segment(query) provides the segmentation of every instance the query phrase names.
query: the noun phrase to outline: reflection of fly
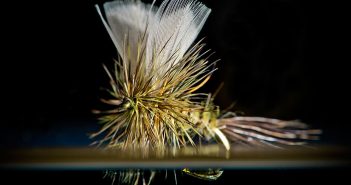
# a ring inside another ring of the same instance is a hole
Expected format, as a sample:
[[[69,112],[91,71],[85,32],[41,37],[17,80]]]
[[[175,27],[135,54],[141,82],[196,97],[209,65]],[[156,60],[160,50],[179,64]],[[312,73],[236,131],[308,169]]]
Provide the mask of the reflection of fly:
[[[201,3],[194,0],[164,0],[158,8],[154,3],[149,5],[137,0],[133,1],[124,1],[120,0],[104,3],[105,18],[97,5],[98,12],[118,52],[119,56],[112,70],[105,67],[111,86],[107,91],[111,97],[103,101],[112,107],[103,111],[95,111],[102,114],[100,118],[102,126],[100,130],[90,136],[93,137],[104,134],[102,138],[95,143],[100,144],[106,143],[108,147],[123,149],[141,148],[156,151],[160,157],[168,148],[177,149],[189,146],[197,147],[203,142],[215,142],[222,143],[226,150],[230,151],[232,143],[261,147],[263,146],[276,147],[287,145],[299,145],[304,144],[303,140],[316,138],[314,134],[319,134],[320,130],[305,130],[306,125],[295,121],[285,121],[256,117],[239,117],[233,114],[223,114],[213,102],[213,96],[196,92],[207,82],[214,71],[215,62],[209,62],[202,42],[193,43],[201,30],[211,10]],[[221,169],[195,170],[183,169],[185,173],[202,179],[213,180],[217,179],[222,173]],[[121,182],[146,182],[145,173],[140,170],[133,170],[120,173]],[[155,173],[150,173],[150,183]]]
[[[218,169],[214,169],[210,168],[205,170],[191,170],[187,168],[186,168],[182,170],[182,171],[187,174],[194,177],[205,180],[216,180],[222,175],[223,171],[224,170]]]

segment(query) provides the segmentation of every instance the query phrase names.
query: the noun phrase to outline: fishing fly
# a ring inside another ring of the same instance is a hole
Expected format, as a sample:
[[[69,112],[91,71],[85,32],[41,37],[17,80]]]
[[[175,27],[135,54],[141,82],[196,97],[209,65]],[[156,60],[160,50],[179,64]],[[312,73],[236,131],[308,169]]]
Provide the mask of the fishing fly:
[[[317,139],[320,130],[307,129],[307,125],[298,121],[288,121],[259,117],[244,117],[229,113],[225,114],[213,103],[214,95],[196,92],[208,81],[215,70],[215,62],[209,61],[208,51],[203,51],[204,45],[202,40],[195,42],[196,39],[211,11],[203,4],[195,0],[164,0],[158,8],[154,3],[146,4],[140,1],[115,0],[117,1],[107,2],[103,5],[104,16],[98,5],[96,7],[99,15],[118,52],[118,58],[115,62],[113,69],[104,68],[110,80],[109,97],[101,101],[111,106],[111,110],[98,110],[102,126],[100,130],[92,134],[91,139],[102,134],[102,138],[93,143],[111,148],[126,149],[139,147],[144,148],[150,148],[160,151],[170,148],[181,148],[187,146],[195,147],[201,142],[217,142],[225,147],[228,152],[234,143],[260,147],[282,147],[286,145],[303,145],[307,139]],[[195,171],[185,168],[182,172],[202,179],[215,180],[224,172],[216,168],[203,171]],[[141,181],[146,185],[145,180],[141,180],[141,170],[127,172],[121,175],[124,182],[137,182]],[[154,177],[154,172],[150,172],[150,179]]]

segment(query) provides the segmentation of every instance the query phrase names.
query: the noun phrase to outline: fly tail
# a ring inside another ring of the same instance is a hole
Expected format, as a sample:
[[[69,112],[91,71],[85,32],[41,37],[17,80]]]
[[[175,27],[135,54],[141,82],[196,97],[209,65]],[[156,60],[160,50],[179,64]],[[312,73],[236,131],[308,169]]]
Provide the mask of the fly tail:
[[[218,120],[218,127],[221,131],[228,139],[230,141],[235,143],[239,143],[244,145],[255,146],[282,148],[282,146],[291,145],[289,146],[303,145],[310,140],[318,140],[320,135],[322,131],[318,129],[309,129],[307,125],[299,121],[287,121],[276,119],[267,118],[261,117],[245,117],[238,116],[234,117],[228,118],[223,118]]]

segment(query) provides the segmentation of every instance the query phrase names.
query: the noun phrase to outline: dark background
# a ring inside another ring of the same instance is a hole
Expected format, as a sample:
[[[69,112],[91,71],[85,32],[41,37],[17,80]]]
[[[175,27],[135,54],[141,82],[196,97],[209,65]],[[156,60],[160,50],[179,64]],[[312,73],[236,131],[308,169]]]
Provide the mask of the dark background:
[[[208,0],[203,2],[213,10],[199,37],[205,37],[206,47],[215,52],[211,60],[221,59],[217,66],[218,70],[205,87],[199,90],[205,92],[214,92],[221,82],[225,84],[215,102],[224,109],[236,101],[233,111],[242,111],[249,116],[261,116],[285,119],[298,119],[324,131],[320,143],[327,145],[350,145],[350,125],[348,109],[349,94],[347,90],[350,84],[348,77],[347,58],[341,57],[346,50],[342,45],[347,42],[343,34],[345,24],[342,20],[344,12],[335,8],[334,4],[320,2],[285,0],[242,0],[222,1]],[[103,63],[109,64],[116,55],[115,49],[93,6],[97,3],[102,5],[103,1],[54,1],[36,2],[26,1],[3,5],[2,20],[3,25],[1,66],[2,71],[1,98],[1,148],[52,146],[86,146],[91,142],[87,137],[87,133],[94,131],[98,128],[96,118],[90,110],[100,107],[99,97],[103,94],[100,88],[107,85],[107,77],[102,68]],[[250,173],[241,172],[243,177],[249,177]],[[262,177],[257,171],[253,176]],[[274,178],[274,173],[265,172]],[[328,170],[320,173],[329,174]],[[286,178],[294,178],[288,174]],[[60,178],[58,175],[51,178]],[[280,176],[282,180],[286,177]]]

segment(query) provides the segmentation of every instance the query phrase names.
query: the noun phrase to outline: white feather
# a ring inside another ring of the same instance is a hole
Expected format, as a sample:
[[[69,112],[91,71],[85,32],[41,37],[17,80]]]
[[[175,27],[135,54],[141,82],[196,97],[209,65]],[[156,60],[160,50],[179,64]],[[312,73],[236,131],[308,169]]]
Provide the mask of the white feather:
[[[146,57],[147,62],[151,62],[153,56],[161,69],[160,72],[162,73],[166,71],[181,59],[194,41],[201,30],[211,10],[201,3],[191,0],[165,0],[161,5],[157,12],[150,26]]]
[[[119,1],[108,2],[104,4],[108,25],[103,21],[122,59],[125,59],[124,52],[125,45],[128,44],[131,60],[131,66],[136,66],[133,63],[137,56],[138,42],[146,47],[145,60],[148,66],[154,65],[160,69],[158,74],[162,74],[179,61],[184,55],[194,41],[201,30],[211,10],[201,3],[193,0],[165,0],[156,11],[152,5],[147,5],[139,1]],[[145,39],[140,43],[140,39],[145,33]]]
[[[129,52],[130,65],[132,69],[131,71],[134,72],[136,65],[137,54],[138,48],[138,43],[146,42],[146,37],[144,41],[142,41],[143,34],[146,34],[147,24],[148,20],[152,18],[155,14],[151,5],[145,4],[139,1],[112,1],[104,4],[104,8],[107,20],[111,30],[112,34],[112,40],[116,40],[115,45],[120,55],[123,60],[127,60],[126,56],[123,56],[128,52]],[[124,51],[127,46],[129,51]]]

